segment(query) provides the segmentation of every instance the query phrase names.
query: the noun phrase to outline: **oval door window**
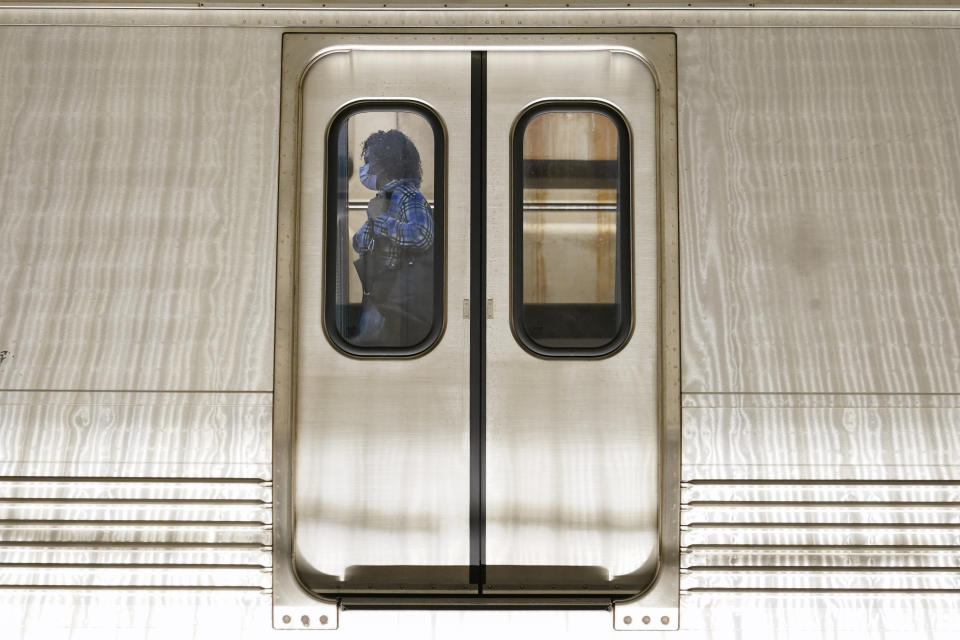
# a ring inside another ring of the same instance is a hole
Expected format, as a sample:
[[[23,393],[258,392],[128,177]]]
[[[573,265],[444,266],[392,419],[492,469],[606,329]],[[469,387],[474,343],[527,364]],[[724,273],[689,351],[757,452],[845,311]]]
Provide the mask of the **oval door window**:
[[[537,105],[524,113],[516,124],[513,140],[513,328],[518,341],[528,350],[542,356],[604,356],[620,348],[626,342],[631,326],[629,179],[629,135],[621,115],[603,103],[555,102]]]
[[[358,356],[413,356],[428,349],[438,340],[443,322],[443,130],[435,114],[415,103],[366,101],[345,107],[332,121],[327,140],[326,279],[324,323],[328,337],[341,351]]]

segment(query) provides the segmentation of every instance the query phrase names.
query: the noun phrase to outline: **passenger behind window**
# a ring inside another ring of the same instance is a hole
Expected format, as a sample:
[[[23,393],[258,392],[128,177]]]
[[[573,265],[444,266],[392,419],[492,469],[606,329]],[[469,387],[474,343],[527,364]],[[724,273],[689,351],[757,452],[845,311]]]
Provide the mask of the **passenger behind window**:
[[[434,222],[429,204],[420,191],[422,171],[419,153],[412,141],[398,129],[375,132],[364,141],[361,153],[364,163],[359,170],[359,179],[364,186],[378,193],[368,203],[367,219],[353,237],[353,246],[360,257],[354,262],[363,288],[362,308],[357,334],[350,339],[356,346],[404,347],[413,346],[424,340],[431,329],[433,318],[433,258]]]

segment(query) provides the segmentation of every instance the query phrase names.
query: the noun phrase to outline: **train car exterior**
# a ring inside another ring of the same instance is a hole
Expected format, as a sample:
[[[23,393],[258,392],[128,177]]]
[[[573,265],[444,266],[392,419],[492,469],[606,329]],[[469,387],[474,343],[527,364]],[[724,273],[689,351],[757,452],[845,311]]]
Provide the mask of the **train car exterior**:
[[[953,638],[960,632],[960,12],[948,3],[902,4],[532,2],[306,3],[16,3],[0,6],[0,616],[10,638],[267,638],[321,632],[339,637],[590,638],[638,632],[665,638]]]

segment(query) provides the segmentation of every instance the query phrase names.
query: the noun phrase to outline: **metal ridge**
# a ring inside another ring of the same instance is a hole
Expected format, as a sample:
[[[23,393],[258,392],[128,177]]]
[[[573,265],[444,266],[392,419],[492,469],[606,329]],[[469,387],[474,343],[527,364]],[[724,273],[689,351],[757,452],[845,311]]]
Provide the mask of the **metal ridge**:
[[[895,4],[876,6],[863,5],[765,4],[761,6],[692,6],[669,4],[636,6],[573,7],[538,4],[525,5],[453,7],[412,5],[351,7],[330,3],[325,6],[301,6],[192,3],[188,4],[51,2],[35,3],[21,2],[0,6],[0,26],[44,26],[48,25],[154,27],[231,27],[269,29],[392,32],[521,32],[539,30],[606,32],[623,32],[701,28],[782,27],[873,27],[960,28],[960,6],[929,4],[914,6]]]

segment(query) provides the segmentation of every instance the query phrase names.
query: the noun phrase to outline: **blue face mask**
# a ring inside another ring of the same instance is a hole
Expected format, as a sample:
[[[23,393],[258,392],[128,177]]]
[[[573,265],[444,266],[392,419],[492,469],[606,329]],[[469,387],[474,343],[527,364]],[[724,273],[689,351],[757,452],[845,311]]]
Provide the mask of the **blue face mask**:
[[[359,179],[362,184],[369,189],[376,191],[377,189],[377,176],[369,172],[370,168],[370,164],[364,164],[359,169]]]

